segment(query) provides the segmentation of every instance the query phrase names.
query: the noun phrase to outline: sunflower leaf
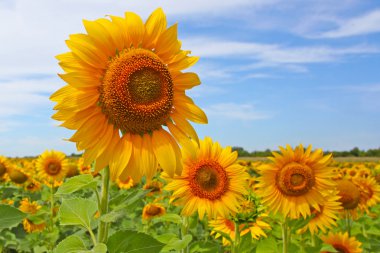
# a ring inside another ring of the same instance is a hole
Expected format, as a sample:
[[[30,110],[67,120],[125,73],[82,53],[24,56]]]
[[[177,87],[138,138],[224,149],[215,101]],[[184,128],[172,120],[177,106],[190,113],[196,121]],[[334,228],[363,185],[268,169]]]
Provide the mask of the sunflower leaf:
[[[152,237],[148,235],[143,233],[139,233],[135,231],[127,230],[119,231],[113,234],[108,240],[107,245],[109,253],[126,253],[130,252],[137,253],[147,253],[145,252],[153,253],[160,252],[164,245]]]
[[[66,238],[59,243],[54,250],[54,253],[76,253],[81,251],[85,251],[87,250],[84,243],[80,237],[73,235]]]
[[[270,237],[265,239],[259,241],[259,242],[256,249],[256,253],[277,253],[278,251],[278,250],[275,238]]]
[[[0,230],[4,229],[5,228],[10,228],[18,225],[27,215],[16,208],[12,206],[8,205],[4,205],[0,204]]]
[[[61,225],[81,225],[87,229],[91,229],[90,224],[95,212],[97,211],[97,206],[96,202],[86,199],[77,198],[73,199],[63,199],[61,207],[60,207],[58,215],[61,223]]]
[[[92,176],[88,174],[83,174],[85,175],[81,175],[75,176],[70,178],[60,186],[55,194],[58,195],[64,195],[71,194],[75,192],[80,190],[89,188],[94,189],[96,189],[97,183],[98,182],[94,180]]]

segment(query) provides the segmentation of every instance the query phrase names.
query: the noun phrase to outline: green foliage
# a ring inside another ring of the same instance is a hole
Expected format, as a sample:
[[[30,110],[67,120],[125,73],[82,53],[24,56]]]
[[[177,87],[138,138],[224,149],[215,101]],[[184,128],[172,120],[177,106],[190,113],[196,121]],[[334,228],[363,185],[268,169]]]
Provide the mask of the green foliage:
[[[163,248],[164,244],[158,241],[152,237],[148,235],[143,233],[139,233],[135,231],[127,230],[119,231],[113,234],[108,240],[107,245],[109,253],[125,253],[129,252],[138,253],[152,253],[159,252]]]
[[[73,235],[66,238],[60,242],[54,250],[53,252],[56,253],[106,253],[107,251],[107,246],[104,244],[100,243],[95,246],[92,250],[88,250],[85,244],[82,239],[79,236]]]
[[[256,249],[256,253],[277,253],[278,251],[277,243],[274,237],[269,237],[261,240],[260,240],[258,244]]]
[[[0,230],[7,228],[11,228],[18,225],[27,215],[16,208],[12,206],[0,204]]]
[[[90,188],[92,189],[96,189],[97,185],[97,181],[93,179],[92,175],[87,174],[83,174],[85,175],[80,175],[70,178],[66,181],[60,186],[55,194],[58,195],[66,195],[71,194],[77,191]]]
[[[97,210],[97,206],[96,202],[90,200],[78,198],[72,199],[63,199],[61,207],[60,207],[58,215],[60,220],[60,225],[81,225],[87,229],[91,229],[91,220],[93,219],[94,215]]]

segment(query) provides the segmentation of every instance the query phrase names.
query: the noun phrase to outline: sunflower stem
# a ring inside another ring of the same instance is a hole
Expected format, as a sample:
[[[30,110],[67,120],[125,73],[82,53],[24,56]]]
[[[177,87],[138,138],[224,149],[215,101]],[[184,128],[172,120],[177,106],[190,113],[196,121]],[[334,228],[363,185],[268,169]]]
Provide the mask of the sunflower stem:
[[[181,239],[185,239],[183,238],[188,234],[189,224],[189,217],[185,216],[184,216],[182,220],[181,235]],[[182,248],[181,253],[187,253],[189,252],[189,248],[188,245],[183,249]]]
[[[346,230],[347,231],[349,238],[351,235],[351,221],[350,212],[347,210],[345,210],[345,214]]]
[[[240,231],[238,222],[235,221],[234,223],[234,227],[235,239],[233,241],[233,251],[231,252],[236,253],[240,252],[239,251],[240,241]]]
[[[315,239],[315,235],[313,234],[315,233],[311,234],[311,246],[314,247],[316,246]]]
[[[51,186],[50,197],[50,231],[53,232],[54,228],[54,181]]]
[[[100,208],[99,212],[101,216],[106,214],[108,211],[109,190],[109,185],[110,171],[108,166],[103,170],[102,181],[102,189],[100,203]],[[104,222],[105,221],[100,221],[98,231],[98,242],[101,243],[106,243],[108,238],[108,223]]]
[[[281,224],[282,232],[283,249],[283,253],[288,253],[289,240],[290,238],[288,234],[289,233],[288,224],[288,220],[286,216],[285,219],[283,223]]]

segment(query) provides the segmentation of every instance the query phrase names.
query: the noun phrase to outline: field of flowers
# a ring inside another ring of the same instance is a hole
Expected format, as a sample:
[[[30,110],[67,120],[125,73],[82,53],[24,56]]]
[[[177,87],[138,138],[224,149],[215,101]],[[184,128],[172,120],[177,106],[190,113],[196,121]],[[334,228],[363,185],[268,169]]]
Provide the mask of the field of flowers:
[[[106,170],[98,173],[91,167],[83,165],[83,158],[67,158],[59,151],[48,151],[35,159],[8,159],[0,156],[1,183],[0,188],[1,197],[0,214],[0,245],[3,252],[94,252],[128,252],[283,252],[284,240],[288,241],[288,252],[380,252],[380,226],[379,222],[380,206],[380,162],[339,162],[329,161],[328,170],[337,185],[321,192],[325,201],[307,210],[309,204],[318,200],[299,199],[295,205],[289,204],[286,196],[281,194],[276,198],[271,188],[282,187],[280,183],[270,181],[268,173],[275,164],[284,161],[285,156],[275,155],[275,161],[259,161],[237,160],[234,166],[243,168],[248,176],[240,181],[239,185],[247,185],[247,190],[238,203],[238,211],[228,217],[204,215],[200,218],[202,207],[195,207],[196,211],[188,216],[183,215],[190,202],[180,203],[174,200],[181,188],[159,167],[152,180],[135,182],[129,177],[123,181],[118,179],[110,182],[108,210],[102,210],[102,199],[105,193],[101,191],[102,180],[107,176]],[[101,243],[101,223],[108,227],[107,240]],[[53,179],[51,175],[61,175],[59,180]],[[297,157],[293,156],[290,164],[297,162]],[[194,205],[206,204],[194,201]],[[58,166],[53,168],[51,160]],[[310,166],[310,160],[303,160]],[[276,173],[275,179],[282,176]],[[211,205],[209,211],[216,207]],[[211,178],[207,183],[212,184]],[[317,176],[316,180],[323,180]]]
[[[238,160],[238,153],[207,136],[201,141],[190,122],[204,124],[208,122],[207,116],[185,92],[201,83],[197,73],[183,71],[196,63],[199,57],[190,56],[191,51],[181,49],[181,42],[177,37],[177,24],[168,27],[165,13],[159,8],[153,12],[145,22],[135,13],[126,12],[124,17],[109,16],[93,21],[83,20],[86,33],[72,34],[66,42],[69,51],[56,57],[64,73],[58,74],[66,84],[49,97],[55,103],[53,119],[62,122],[61,126],[75,131],[70,139],[83,154],[80,158],[68,157],[60,151],[47,150],[35,158],[23,159],[0,157],[0,252],[111,253],[131,252],[136,253],[177,252],[289,253],[340,252],[346,253],[380,252],[380,162],[338,162],[333,160],[332,155],[311,147],[286,145],[263,161]]]

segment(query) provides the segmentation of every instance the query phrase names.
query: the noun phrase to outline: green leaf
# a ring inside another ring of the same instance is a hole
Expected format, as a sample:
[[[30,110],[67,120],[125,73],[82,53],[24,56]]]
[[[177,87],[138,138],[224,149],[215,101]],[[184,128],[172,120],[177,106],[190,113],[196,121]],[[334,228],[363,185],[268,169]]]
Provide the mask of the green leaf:
[[[367,230],[366,233],[369,234],[373,235],[380,236],[380,229],[376,228],[378,227],[373,226],[371,227],[369,227],[371,228]]]
[[[60,186],[55,194],[58,195],[64,195],[71,194],[82,189],[90,188],[95,189],[96,189],[97,185],[97,181],[94,180],[92,176],[88,174],[83,174],[85,175],[81,175],[75,176],[70,178]]]
[[[169,242],[164,248],[164,250],[168,251],[173,250],[179,251],[187,247],[192,240],[192,235],[188,234],[186,235],[185,235],[183,239],[179,239],[177,238],[169,241]]]
[[[124,216],[124,212],[120,211],[113,211],[111,212],[110,212],[106,214],[101,216],[100,219],[102,221],[108,223],[116,222],[117,220],[123,216]]]
[[[135,189],[131,190],[132,189],[129,190],[124,192],[118,196],[110,200],[109,205],[113,210],[117,210],[124,209],[129,206],[132,205],[138,201],[140,201],[144,198],[146,194],[150,192],[151,191],[139,189]]]
[[[288,225],[291,229],[291,231],[296,232],[297,230],[302,228],[308,224],[312,218],[314,218],[315,215],[311,215],[305,219],[301,218],[297,219],[291,219],[288,224]]]
[[[107,246],[105,244],[101,243],[97,244],[91,251],[91,252],[96,253],[107,253]]]
[[[78,236],[74,235],[72,235],[61,241],[56,247],[53,252],[56,253],[107,253],[107,247],[105,244],[101,243],[97,244],[92,250],[87,250],[85,244],[82,239]]]
[[[54,253],[77,253],[81,251],[85,251],[87,250],[84,243],[80,237],[73,235],[66,238],[59,243],[54,250]]]
[[[170,213],[166,213],[165,215],[158,217],[154,220],[158,221],[171,222],[178,224],[181,224],[182,222],[182,218],[178,214]]]
[[[277,253],[278,251],[277,245],[275,239],[271,237],[264,239],[260,241],[259,242],[256,249],[256,253]]]
[[[190,252],[195,253],[212,253],[219,252],[219,247],[217,243],[212,242],[208,241],[209,242],[202,241],[198,241],[190,245]]]
[[[12,206],[8,205],[4,205],[0,204],[0,230],[7,228],[11,228],[18,225],[27,215],[16,208]]]
[[[334,252],[338,252],[332,245],[328,244],[323,244],[321,249],[319,250],[321,251],[325,251],[333,253]]]
[[[164,245],[152,237],[146,234],[135,232],[137,231],[125,230],[123,231],[119,231],[113,234],[108,240],[107,245],[109,253],[127,253],[131,252],[136,253],[158,253],[162,249]]]
[[[171,241],[173,240],[177,240],[178,238],[176,234],[172,233],[165,233],[167,234],[158,235],[154,238],[161,242],[165,244],[167,244]]]
[[[81,225],[90,230],[90,224],[95,212],[97,211],[97,203],[93,201],[79,198],[73,199],[63,199],[61,207],[60,207],[58,215],[62,225]]]

